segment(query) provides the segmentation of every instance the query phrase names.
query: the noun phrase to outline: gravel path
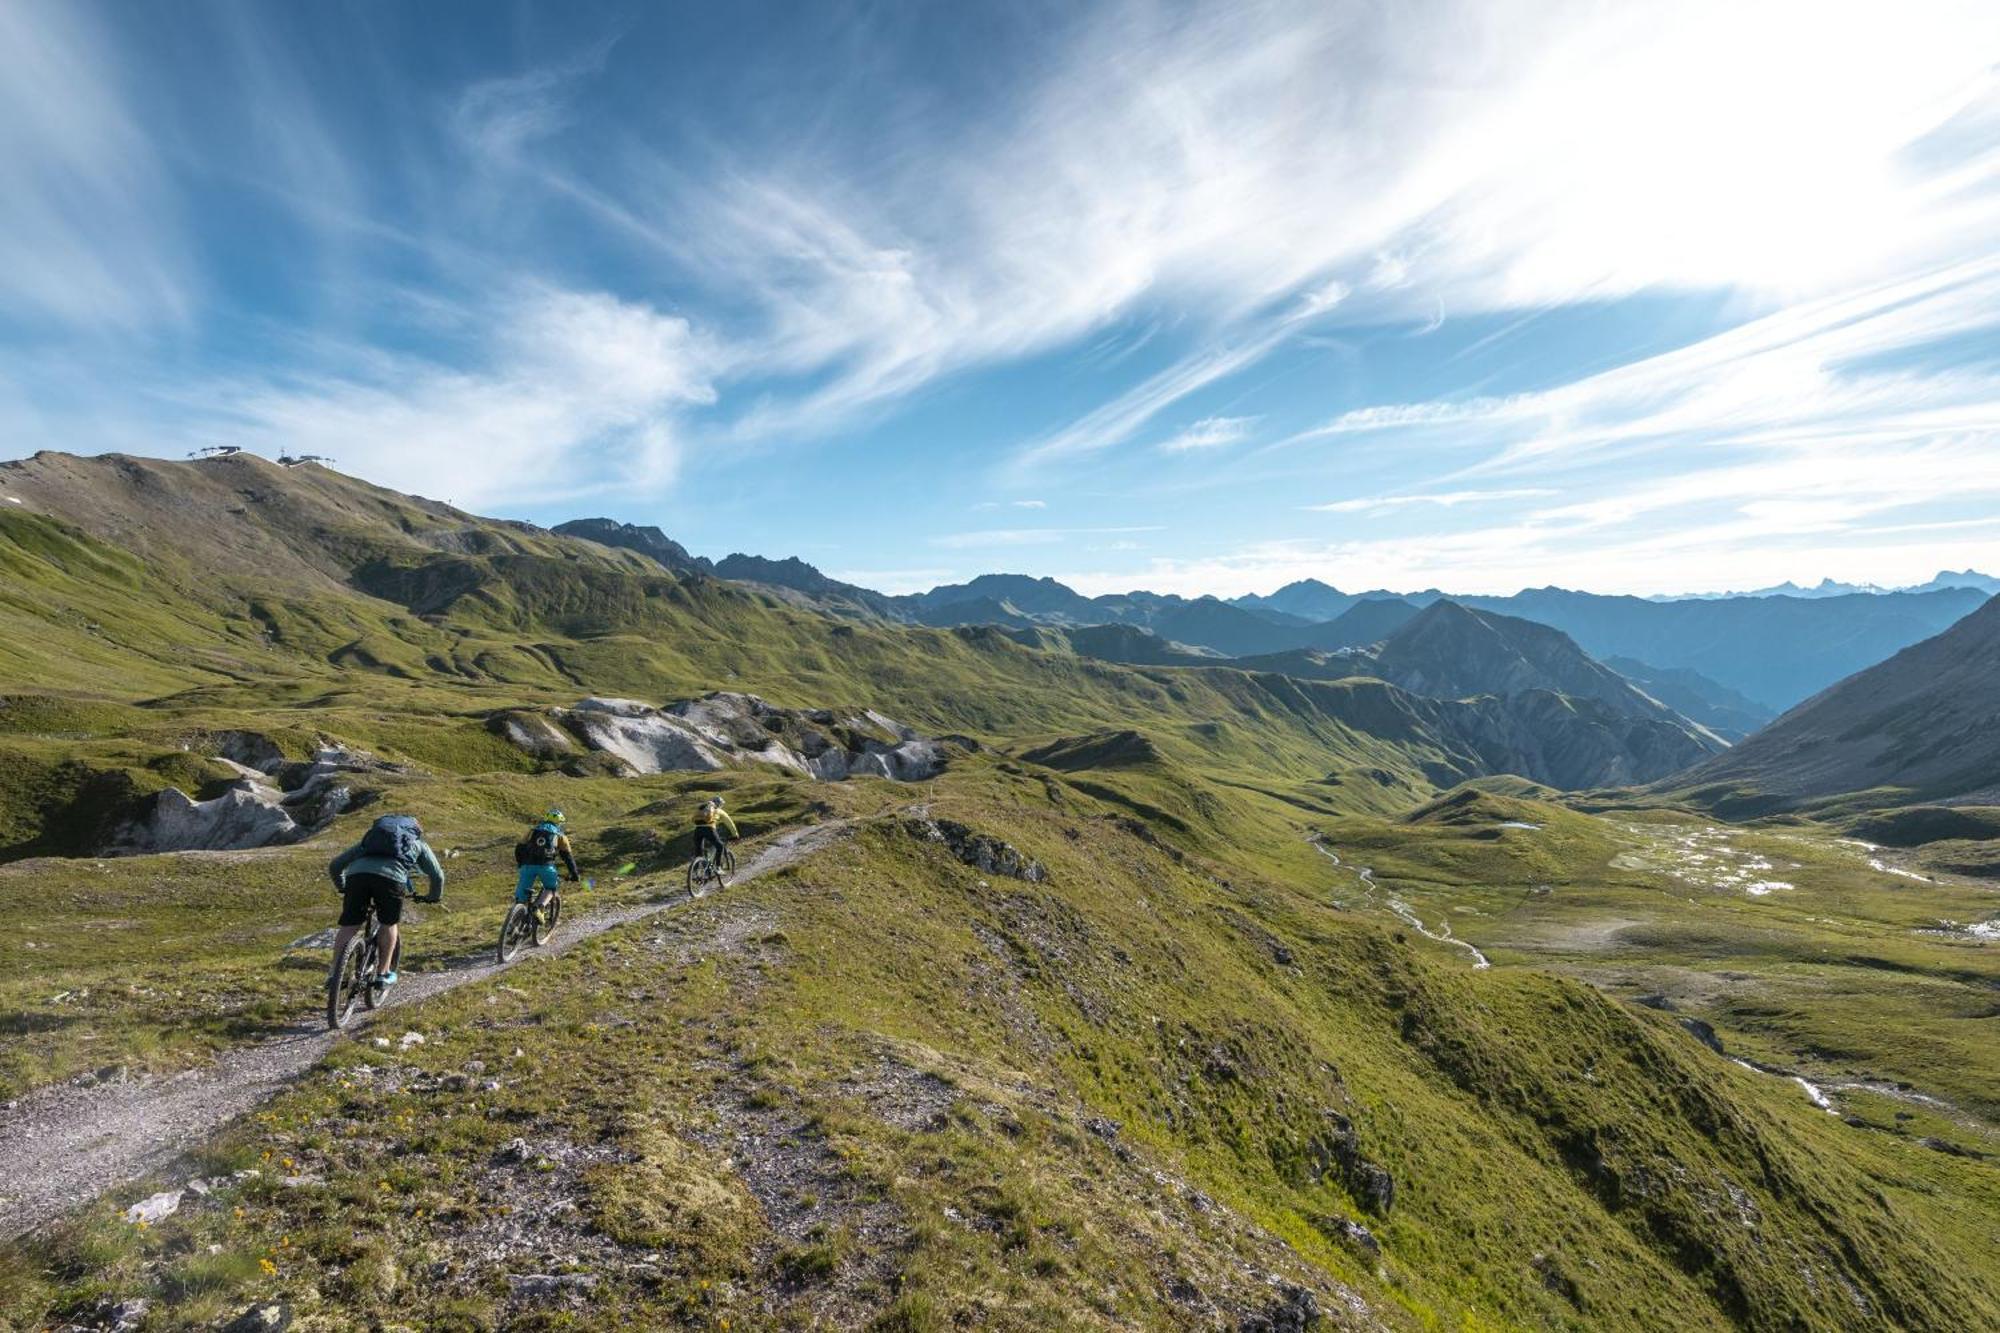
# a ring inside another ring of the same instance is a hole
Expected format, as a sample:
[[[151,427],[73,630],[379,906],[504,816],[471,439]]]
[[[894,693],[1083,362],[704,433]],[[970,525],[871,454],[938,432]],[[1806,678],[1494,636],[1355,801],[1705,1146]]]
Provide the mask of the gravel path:
[[[37,1090],[0,1115],[0,1241],[11,1239],[118,1186],[161,1169],[291,1082],[340,1040],[376,1021],[397,1022],[414,1002],[492,977],[532,957],[558,953],[584,939],[683,904],[684,897],[589,915],[566,923],[547,948],[523,951],[512,964],[500,965],[487,954],[436,973],[406,973],[387,1006],[371,1018],[360,1012],[342,1033],[327,1032],[318,1016],[286,1036],[223,1054],[210,1066],[165,1077],[132,1079],[82,1086],[67,1084]],[[843,821],[783,832],[740,867],[734,882],[739,883],[785,868],[828,844],[848,829]]]

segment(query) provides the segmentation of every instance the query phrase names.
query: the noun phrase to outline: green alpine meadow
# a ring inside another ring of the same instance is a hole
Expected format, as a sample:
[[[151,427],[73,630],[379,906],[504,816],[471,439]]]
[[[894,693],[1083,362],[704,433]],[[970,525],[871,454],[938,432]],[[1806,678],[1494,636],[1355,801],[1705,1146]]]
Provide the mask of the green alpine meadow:
[[[1990,733],[1958,764],[1896,760],[1932,708],[1992,707],[1994,607],[1730,747],[1567,648],[1557,665],[1631,714],[1564,744],[1673,732],[1704,742],[1695,764],[1646,784],[1562,788],[1507,770],[1506,690],[1438,698],[1372,674],[1308,679],[1218,659],[1138,666],[1088,656],[1068,633],[917,625],[390,492],[315,465],[44,455],[0,466],[4,633],[0,1114],[0,1310],[11,1327],[278,1328],[1972,1328],[2000,1320],[2000,1062],[1995,1059],[2000,808],[1959,800]],[[321,1017],[335,911],[325,863],[389,811],[417,816],[449,879],[444,901],[405,910],[403,981],[338,1034]],[[521,827],[560,806],[585,871],[548,943],[494,965]],[[1895,742],[1843,735],[1837,792],[1789,758],[1847,691],[1866,698]],[[697,898],[686,891],[695,807],[719,795],[741,832],[735,881]],[[1893,681],[1960,684],[1910,657],[1950,658],[1967,675],[1946,704],[1895,697]],[[1480,669],[1453,635],[1432,668]],[[1574,715],[1594,696],[1546,692]]]

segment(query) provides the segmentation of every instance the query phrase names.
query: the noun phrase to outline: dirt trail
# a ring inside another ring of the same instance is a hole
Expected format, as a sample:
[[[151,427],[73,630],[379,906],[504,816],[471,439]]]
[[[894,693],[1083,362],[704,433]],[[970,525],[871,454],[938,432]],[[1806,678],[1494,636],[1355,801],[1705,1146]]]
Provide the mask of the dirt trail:
[[[222,1054],[212,1065],[169,1076],[81,1086],[59,1085],[29,1094],[0,1116],[0,1241],[8,1240],[106,1191],[160,1169],[287,1085],[342,1039],[369,1026],[414,1021],[413,1003],[495,976],[534,957],[555,954],[609,929],[672,909],[687,900],[678,897],[570,919],[545,949],[523,951],[511,964],[469,958],[440,973],[406,973],[387,1006],[370,1016],[359,1013],[343,1033],[328,1032],[318,1016],[285,1036]],[[840,821],[787,831],[756,852],[738,871],[735,884],[790,866],[846,832],[850,824]]]

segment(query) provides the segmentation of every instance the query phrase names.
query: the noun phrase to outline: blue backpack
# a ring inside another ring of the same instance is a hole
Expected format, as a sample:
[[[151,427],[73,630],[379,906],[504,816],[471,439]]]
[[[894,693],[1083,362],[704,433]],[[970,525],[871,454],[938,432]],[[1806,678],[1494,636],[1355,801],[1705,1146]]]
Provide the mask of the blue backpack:
[[[415,818],[404,815],[385,815],[377,819],[361,839],[361,849],[368,856],[393,860],[407,868],[415,868],[419,863],[422,845],[422,831]]]

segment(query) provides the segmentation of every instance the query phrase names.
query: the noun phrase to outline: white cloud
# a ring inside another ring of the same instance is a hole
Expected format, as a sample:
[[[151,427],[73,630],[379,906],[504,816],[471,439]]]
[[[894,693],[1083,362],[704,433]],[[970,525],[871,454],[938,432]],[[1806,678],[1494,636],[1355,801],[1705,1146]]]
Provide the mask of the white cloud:
[[[1382,512],[1427,505],[1449,509],[1468,504],[1497,502],[1554,495],[1555,491],[1545,488],[1517,488],[1497,490],[1475,490],[1383,496],[1362,497],[1304,507],[1313,512],[1338,513]]]
[[[217,401],[197,428],[205,442],[227,442],[262,451],[332,454],[344,469],[462,505],[656,489],[671,479],[681,460],[676,414],[713,401],[710,351],[684,320],[602,295],[537,288],[480,315],[492,327],[477,367],[460,368],[414,358],[377,356],[341,375],[316,374],[279,384],[252,382],[207,387]]]
[[[1338,302],[1357,321],[1540,307],[1667,286],[1734,289],[1770,302],[1832,291],[1983,246],[1996,214],[1992,191],[1912,159],[1909,145],[1994,95],[1991,53],[2000,42],[2000,8],[1941,0],[1896,11],[1806,3],[1498,4],[1466,2],[1365,8],[1279,3],[1192,15],[1135,3],[1107,8],[1055,57],[1043,79],[986,121],[875,147],[864,189],[815,165],[762,160],[696,173],[664,166],[637,180],[650,199],[587,186],[614,216],[765,314],[747,361],[777,373],[831,372],[831,379],[744,418],[751,432],[817,426],[966,366],[1034,353],[1160,306],[1182,312],[1197,350],[1023,448],[1025,461],[1041,465],[1127,441],[1166,407],[1255,363]],[[1450,78],[1413,78],[1410,71],[1441,67]]]
[[[1163,452],[1176,453],[1205,450],[1235,445],[1247,440],[1260,418],[1253,416],[1215,416],[1198,420],[1159,446]]]

